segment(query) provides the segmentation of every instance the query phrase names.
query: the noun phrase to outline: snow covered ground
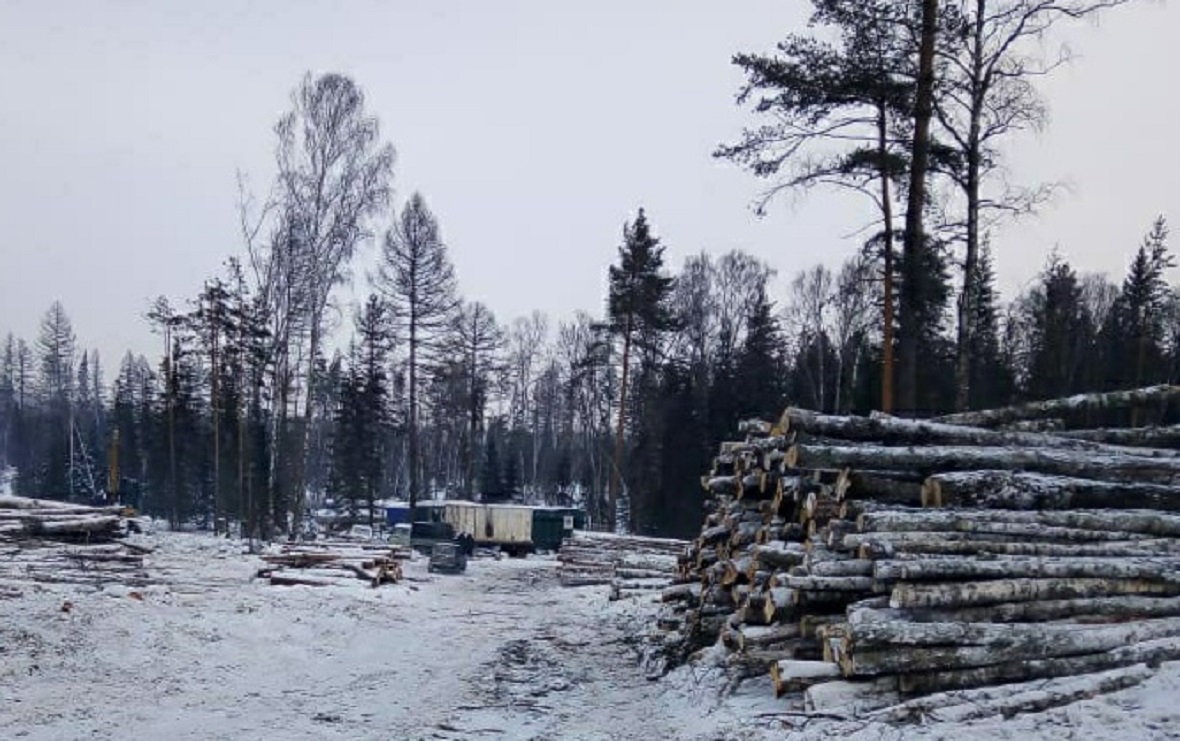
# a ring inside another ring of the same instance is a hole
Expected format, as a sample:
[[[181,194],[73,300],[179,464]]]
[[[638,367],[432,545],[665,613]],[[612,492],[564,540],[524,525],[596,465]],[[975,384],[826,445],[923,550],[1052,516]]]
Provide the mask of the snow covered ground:
[[[661,681],[647,682],[635,662],[634,635],[650,623],[655,606],[638,600],[607,602],[605,587],[561,588],[552,559],[475,560],[463,576],[428,575],[423,560],[408,563],[404,583],[378,588],[273,587],[251,578],[261,562],[242,553],[241,543],[193,535],[163,534],[141,538],[158,549],[148,560],[149,569],[167,583],[134,591],[115,585],[98,592],[71,585],[24,586],[21,599],[0,599],[0,738],[9,739],[375,739],[746,739],[1075,738],[1100,733],[1108,739],[1180,738],[1180,668],[1168,665],[1144,686],[1041,714],[976,722],[903,727],[773,715],[784,707],[773,700],[769,681],[752,681],[719,705],[714,674],[700,667],[684,667]]]

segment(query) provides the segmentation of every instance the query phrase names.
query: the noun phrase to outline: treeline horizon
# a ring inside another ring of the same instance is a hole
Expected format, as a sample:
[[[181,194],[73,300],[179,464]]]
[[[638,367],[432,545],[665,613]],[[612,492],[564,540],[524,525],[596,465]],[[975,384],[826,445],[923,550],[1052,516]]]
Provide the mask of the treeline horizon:
[[[699,530],[702,514],[699,478],[717,447],[744,417],[774,418],[787,404],[840,414],[879,410],[919,417],[1045,398],[1174,382],[1180,373],[1180,291],[1167,280],[1174,262],[1163,215],[1126,241],[1134,251],[1124,276],[1080,275],[1055,251],[1029,286],[1005,303],[994,286],[995,225],[1042,208],[1052,186],[1017,187],[1006,180],[1001,145],[1011,134],[1043,125],[1047,107],[1032,83],[1061,64],[1048,43],[1054,25],[1121,5],[1124,0],[976,0],[970,3],[814,0],[813,30],[789,35],[769,54],[740,53],[732,59],[748,78],[736,99],[759,123],[713,153],[768,183],[756,205],[763,210],[782,193],[832,187],[871,198],[878,215],[860,248],[836,269],[817,265],[790,275],[786,296],[771,295],[772,265],[741,251],[693,255],[674,270],[654,232],[661,216],[643,211],[624,225],[601,314],[582,313],[553,326],[540,310],[504,325],[485,304],[461,296],[439,218],[419,192],[395,210],[390,185],[396,159],[356,82],[341,74],[305,75],[275,128],[276,175],[264,197],[240,187],[239,209],[243,247],[193,298],[159,297],[147,317],[162,342],[158,358],[126,353],[109,388],[103,385],[97,353],[80,352],[64,306],[52,304],[34,341],[9,337],[0,353],[0,463],[17,467],[17,491],[35,496],[80,499],[113,488],[146,512],[219,530],[236,521],[252,536],[273,538],[299,528],[309,506],[330,495],[358,513],[380,498],[416,500],[437,496],[582,505],[597,526],[661,535],[687,535]],[[372,240],[381,248],[370,295],[352,308],[352,340],[339,352],[328,351],[334,296],[350,279],[357,248]],[[1093,424],[1135,424],[1153,420],[1111,418]],[[117,446],[118,476],[107,468]]]

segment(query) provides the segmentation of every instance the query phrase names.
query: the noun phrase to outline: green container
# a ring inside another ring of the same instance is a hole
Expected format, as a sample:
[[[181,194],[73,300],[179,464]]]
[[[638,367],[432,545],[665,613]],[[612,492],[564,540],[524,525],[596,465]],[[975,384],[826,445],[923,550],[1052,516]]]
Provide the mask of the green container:
[[[533,509],[532,536],[534,547],[539,551],[555,551],[559,549],[563,540],[571,535],[574,529],[584,529],[586,520],[585,511],[573,508],[546,507]]]

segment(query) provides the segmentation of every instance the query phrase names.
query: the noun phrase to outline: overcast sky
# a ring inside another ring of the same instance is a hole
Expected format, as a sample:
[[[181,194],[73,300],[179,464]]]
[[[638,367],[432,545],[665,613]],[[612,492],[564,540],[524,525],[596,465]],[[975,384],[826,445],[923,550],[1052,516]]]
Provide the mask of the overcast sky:
[[[109,368],[126,349],[155,354],[158,345],[141,317],[153,295],[188,299],[241,243],[237,230],[235,171],[245,170],[262,190],[272,173],[273,127],[303,71],[340,71],[355,77],[398,155],[394,180],[399,203],[419,189],[440,219],[466,297],[485,301],[503,323],[538,308],[555,317],[602,309],[607,266],[615,257],[623,223],[643,204],[665,243],[670,266],[699,251],[749,250],[787,275],[820,260],[834,265],[857,249],[849,234],[865,220],[865,205],[854,198],[817,192],[757,219],[748,206],[762,184],[709,153],[753,120],[731,102],[742,76],[728,61],[737,50],[765,50],[803,23],[809,4],[789,1],[609,0],[578,4],[540,0],[343,2],[207,0],[200,3],[0,0],[0,328],[34,340],[40,316],[54,298],[63,301],[83,346],[99,348]],[[1180,221],[1180,3],[1143,2],[1066,33],[1079,58],[1043,86],[1053,110],[1049,130],[1013,143],[1009,151],[1013,178],[1020,182],[1067,181],[1072,187],[1039,217],[993,235],[1002,290],[1008,295],[1028,281],[1055,244],[1081,270],[1121,271],[1154,217],[1162,212]]]

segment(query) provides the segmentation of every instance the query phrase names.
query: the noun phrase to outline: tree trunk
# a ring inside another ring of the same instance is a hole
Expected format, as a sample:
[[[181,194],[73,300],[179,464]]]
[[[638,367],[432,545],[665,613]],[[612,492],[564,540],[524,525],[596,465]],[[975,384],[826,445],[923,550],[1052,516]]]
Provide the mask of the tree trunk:
[[[412,519],[421,493],[420,447],[418,417],[417,357],[419,346],[417,319],[414,306],[410,308],[411,314],[409,324],[409,380],[408,387],[409,401],[408,440],[409,488],[408,504]]]
[[[1080,623],[1123,622],[1151,618],[1180,616],[1180,597],[1162,597],[1117,596],[1090,598],[1001,603],[976,607],[937,609],[849,609],[848,619],[850,623],[865,620],[903,619],[916,622],[1009,623],[1034,623],[1067,619]]]
[[[939,624],[906,623],[878,625],[865,643],[854,643],[855,639],[845,638],[848,649],[841,657],[841,667],[846,677],[857,677],[983,667],[1007,663],[1092,655],[1147,641],[1176,638],[1180,633],[1180,619],[1167,618],[1143,623],[1092,627],[1038,625],[966,626],[947,624],[950,629],[940,630]],[[964,644],[948,637],[957,634],[973,637],[977,642]],[[885,642],[889,636],[898,640]]]
[[[1148,509],[1164,511],[1180,511],[1180,487],[1140,483],[1122,483],[1015,471],[979,470],[936,474],[929,477],[924,485],[923,500],[928,506],[981,507],[1017,510],[1061,510],[1078,508],[1097,509]]]
[[[880,164],[881,201],[883,225],[883,329],[882,364],[881,410],[890,414],[894,407],[894,273],[893,256],[894,242],[892,197],[890,191],[890,173],[886,165],[888,155],[887,104],[878,100],[877,111],[878,156]]]
[[[898,690],[898,678],[889,677],[869,682],[851,682],[839,680],[814,684],[805,691],[805,707],[808,712],[852,717],[897,704],[901,699]]]
[[[1180,516],[1147,512],[1115,510],[1098,512],[1071,510],[1067,511],[959,510],[895,510],[882,509],[864,513],[857,518],[860,532],[889,531],[960,530],[966,532],[988,532],[987,527],[980,528],[976,525],[995,526],[998,533],[1011,534],[1018,532],[1006,527],[1011,524],[1038,528],[1029,531],[1027,536],[1040,539],[1048,531],[1050,540],[1071,537],[1055,535],[1052,530],[1061,528],[1094,532],[1096,539],[1134,540],[1137,535],[1180,537]],[[1109,538],[1112,533],[1120,537]]]
[[[790,468],[859,468],[926,472],[930,474],[969,470],[996,469],[1018,470],[1132,483],[1180,484],[1180,458],[1152,458],[1054,449],[946,446],[895,448],[836,446],[796,444],[788,452],[786,463]]]
[[[804,576],[787,576],[783,581],[786,587],[804,591],[864,592],[872,592],[874,585],[874,579],[869,576],[824,576],[806,575]]]
[[[1180,557],[1132,558],[1054,559],[1053,558],[1000,558],[993,560],[961,559],[930,559],[914,561],[875,561],[873,576],[880,581],[947,581],[1022,578],[1081,578],[1138,579],[1180,584]]]
[[[1171,596],[1180,595],[1180,584],[1166,584],[1137,579],[1089,578],[1066,578],[1020,579],[1011,578],[1003,580],[922,585],[902,584],[894,586],[889,605],[895,608],[944,608],[967,607],[1007,602],[1070,599],[1127,595],[1148,595]]]
[[[804,690],[815,684],[840,679],[841,675],[839,667],[833,663],[818,661],[780,660],[771,665],[770,672],[775,691],[776,698],[788,693]]]
[[[1078,676],[1047,680],[1039,679],[1031,681],[976,689],[939,692],[869,714],[869,719],[889,723],[899,723],[930,720],[943,723],[957,723],[994,716],[1009,718],[1018,713],[1038,712],[1135,686],[1154,676],[1155,672],[1144,664]]]
[[[632,320],[629,314],[626,320],[626,325],[623,337],[623,350],[619,405],[613,455],[608,502],[608,526],[613,533],[616,529],[617,521],[617,506],[621,481],[621,469],[624,450],[624,432],[626,401],[629,377],[629,369],[631,346]]]
[[[1104,429],[1084,429],[1064,431],[1057,433],[1060,437],[1134,447],[1166,448],[1173,449],[1180,448],[1180,424],[1156,427],[1112,428]]]
[[[926,249],[923,221],[923,212],[926,205],[926,182],[930,144],[930,120],[933,113],[935,45],[939,5],[937,0],[923,0],[921,31],[918,55],[918,75],[915,99],[914,125],[903,254],[902,316],[900,340],[902,396],[902,406],[908,412],[918,411],[917,394],[920,335],[920,329],[916,323],[924,302],[923,280],[929,278],[923,274],[924,263],[922,256]]]
[[[1081,394],[1070,397],[1022,404],[996,409],[960,413],[938,417],[934,421],[949,424],[989,427],[993,427],[1017,421],[1082,413],[1088,413],[1165,403],[1180,393],[1180,386],[1170,385],[1158,385],[1137,389],[1104,393]]]
[[[1001,539],[988,539],[983,534],[944,533],[860,533],[844,536],[843,547],[848,550],[855,550],[861,558],[883,559],[892,558],[899,554],[952,555],[978,556],[984,554],[1016,556],[1088,557],[1139,557],[1163,555],[1180,555],[1180,543],[1170,540],[1144,540],[1125,542],[1066,544],[1035,542],[1006,542]]]
[[[963,280],[958,307],[958,323],[956,375],[956,411],[966,411],[970,405],[972,357],[972,344],[975,336],[977,272],[980,231],[981,124],[987,94],[983,57],[984,32],[987,15],[986,0],[976,0],[972,44],[970,105],[966,152],[966,173],[963,188],[967,204],[966,242],[963,269]]]
[[[882,444],[888,446],[917,445],[951,445],[989,447],[1030,447],[1098,452],[1113,455],[1131,455],[1166,458],[1180,457],[1180,451],[1165,449],[1156,450],[1130,446],[1118,446],[1034,432],[1010,431],[956,425],[920,420],[909,420],[874,412],[870,417],[827,415],[795,408],[788,408],[779,420],[785,432],[799,432],[830,439]]]
[[[1007,682],[1076,675],[1145,663],[1151,664],[1180,659],[1180,638],[1164,638],[1117,648],[1105,652],[1059,658],[1019,660],[978,668],[927,672],[903,675],[900,679],[901,691],[907,694],[921,694]]]

